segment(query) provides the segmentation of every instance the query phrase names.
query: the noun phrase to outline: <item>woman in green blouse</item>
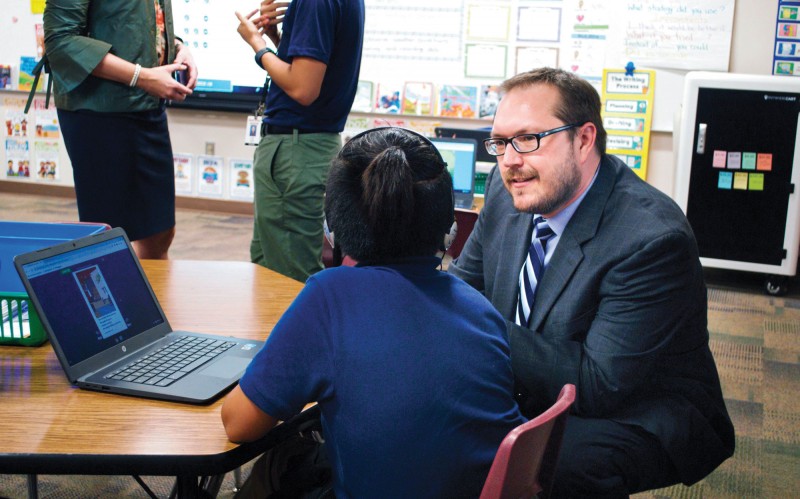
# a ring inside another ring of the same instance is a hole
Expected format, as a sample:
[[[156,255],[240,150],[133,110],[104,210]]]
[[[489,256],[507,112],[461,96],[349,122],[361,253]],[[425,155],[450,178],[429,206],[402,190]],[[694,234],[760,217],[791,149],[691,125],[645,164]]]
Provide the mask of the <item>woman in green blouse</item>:
[[[140,258],[165,258],[175,232],[173,161],[165,110],[165,100],[182,100],[192,92],[197,80],[197,69],[188,47],[174,35],[170,0],[105,1],[101,0],[48,0],[44,13],[45,47],[53,81],[54,96],[64,140],[72,165],[80,220],[124,227]],[[185,85],[172,77],[178,71],[184,72]]]

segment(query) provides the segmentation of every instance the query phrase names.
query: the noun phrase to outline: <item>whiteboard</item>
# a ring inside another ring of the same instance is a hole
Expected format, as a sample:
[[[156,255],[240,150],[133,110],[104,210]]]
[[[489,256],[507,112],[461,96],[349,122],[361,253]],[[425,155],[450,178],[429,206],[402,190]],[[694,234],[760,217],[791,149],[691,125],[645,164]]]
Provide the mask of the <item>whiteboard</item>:
[[[366,29],[361,78],[374,83],[400,86],[409,81],[431,82],[435,85],[494,85],[519,72],[541,65],[557,66],[576,72],[599,87],[603,67],[621,68],[631,60],[639,69],[656,69],[653,131],[672,131],[674,115],[681,102],[684,76],[687,70],[705,70],[728,71],[734,0],[533,0],[366,0]],[[3,0],[4,6],[0,19],[0,32],[9,43],[0,44],[0,64],[18,66],[21,55],[36,55],[34,24],[43,22],[41,14],[31,14],[32,0]],[[242,62],[226,64],[229,71],[252,71],[247,45],[241,43]],[[232,29],[232,15],[211,16],[209,22],[227,31]],[[676,43],[687,37],[695,37],[694,43],[677,49]]]

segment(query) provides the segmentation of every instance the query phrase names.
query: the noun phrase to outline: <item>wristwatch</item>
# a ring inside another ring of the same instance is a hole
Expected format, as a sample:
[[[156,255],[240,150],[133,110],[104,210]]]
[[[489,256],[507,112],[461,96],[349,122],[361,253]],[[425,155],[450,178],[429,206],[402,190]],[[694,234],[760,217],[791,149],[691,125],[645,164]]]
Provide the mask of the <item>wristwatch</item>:
[[[258,66],[263,69],[265,69],[263,66],[262,61],[262,56],[268,52],[273,54],[277,56],[276,52],[268,47],[264,47],[256,52],[255,57],[255,61]]]

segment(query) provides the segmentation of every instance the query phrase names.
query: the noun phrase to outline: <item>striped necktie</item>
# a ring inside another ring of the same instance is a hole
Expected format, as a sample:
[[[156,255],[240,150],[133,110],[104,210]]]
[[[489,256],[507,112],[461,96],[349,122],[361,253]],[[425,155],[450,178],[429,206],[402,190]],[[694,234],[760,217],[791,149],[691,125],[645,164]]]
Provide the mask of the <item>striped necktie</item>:
[[[520,272],[519,281],[519,297],[515,322],[519,325],[528,326],[533,305],[536,287],[543,274],[547,241],[555,235],[543,217],[539,216],[535,218],[533,222],[534,228],[531,242],[526,260]]]

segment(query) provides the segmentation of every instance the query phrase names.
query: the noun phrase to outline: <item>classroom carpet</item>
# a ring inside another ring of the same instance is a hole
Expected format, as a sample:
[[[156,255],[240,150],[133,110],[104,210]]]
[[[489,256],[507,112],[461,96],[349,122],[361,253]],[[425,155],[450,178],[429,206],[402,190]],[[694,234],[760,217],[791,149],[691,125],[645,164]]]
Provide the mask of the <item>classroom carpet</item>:
[[[800,280],[792,278],[787,296],[775,297],[764,294],[761,275],[708,268],[705,275],[708,284],[710,345],[716,359],[726,403],[736,430],[736,453],[710,475],[691,487],[680,485],[633,495],[633,499],[690,498],[778,498],[797,497],[800,486],[800,366]],[[171,258],[210,260],[248,260],[253,217],[203,211],[177,209],[177,236],[170,253]],[[131,476],[66,476],[40,475],[37,480],[40,499],[65,498],[150,497]],[[77,214],[74,199],[0,192],[0,220],[61,221],[76,220]],[[0,498],[19,499],[27,497],[26,476],[0,474]],[[168,498],[174,481],[167,477],[141,477],[158,497]],[[227,473],[218,497],[232,497],[235,489],[234,473]],[[242,476],[247,476],[250,467],[244,466]]]

